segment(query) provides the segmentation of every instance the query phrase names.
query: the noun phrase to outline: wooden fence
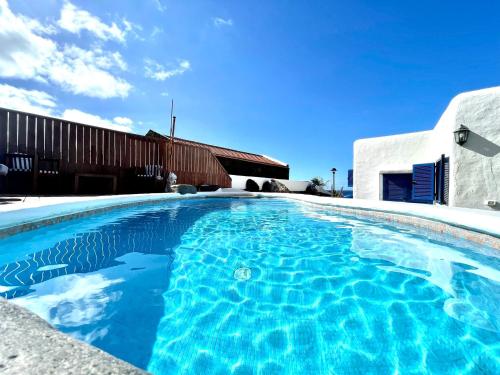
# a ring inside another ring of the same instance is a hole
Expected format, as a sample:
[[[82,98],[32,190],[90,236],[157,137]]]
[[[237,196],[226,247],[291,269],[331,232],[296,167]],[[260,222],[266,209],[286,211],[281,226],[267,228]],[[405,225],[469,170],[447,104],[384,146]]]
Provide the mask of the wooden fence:
[[[161,165],[165,170],[168,145],[165,140],[137,135],[68,121],[60,119],[0,108],[0,163],[5,163],[6,154],[17,153],[28,154],[34,158],[33,187],[37,190],[39,174],[36,165],[36,159],[57,159],[59,163],[59,174],[63,181],[58,183],[62,188],[61,193],[73,192],[75,184],[75,175],[100,176],[114,176],[118,182],[118,192],[123,193],[137,191],[137,186],[146,186],[134,183],[138,175],[143,173],[146,165]],[[178,175],[178,183],[186,183],[195,185],[206,184],[213,184],[229,188],[232,180],[217,159],[208,149],[184,144],[175,144],[173,158],[173,171]]]

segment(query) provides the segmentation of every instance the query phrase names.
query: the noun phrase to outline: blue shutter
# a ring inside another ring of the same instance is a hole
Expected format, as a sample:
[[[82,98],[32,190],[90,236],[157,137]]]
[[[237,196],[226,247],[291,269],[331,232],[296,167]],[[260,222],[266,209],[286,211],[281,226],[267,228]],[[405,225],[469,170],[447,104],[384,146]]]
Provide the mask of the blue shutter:
[[[424,164],[419,164],[413,165],[413,180],[412,197],[412,201],[423,203],[433,203],[434,199],[435,171],[435,167],[434,163],[428,163]]]
[[[350,169],[348,171],[348,187],[353,187],[353,171],[354,170]]]

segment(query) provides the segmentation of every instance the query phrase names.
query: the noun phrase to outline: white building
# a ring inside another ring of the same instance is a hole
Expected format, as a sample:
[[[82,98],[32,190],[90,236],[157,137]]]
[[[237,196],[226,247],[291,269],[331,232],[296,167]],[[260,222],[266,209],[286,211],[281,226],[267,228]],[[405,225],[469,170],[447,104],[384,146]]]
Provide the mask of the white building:
[[[361,139],[354,142],[354,198],[362,199],[416,201],[431,203],[436,201],[452,206],[500,210],[500,87],[463,93],[453,98],[433,130],[382,137]],[[463,125],[470,130],[467,141],[460,146],[455,140],[454,133]],[[440,163],[444,154],[444,163]],[[429,199],[431,193],[433,198]]]

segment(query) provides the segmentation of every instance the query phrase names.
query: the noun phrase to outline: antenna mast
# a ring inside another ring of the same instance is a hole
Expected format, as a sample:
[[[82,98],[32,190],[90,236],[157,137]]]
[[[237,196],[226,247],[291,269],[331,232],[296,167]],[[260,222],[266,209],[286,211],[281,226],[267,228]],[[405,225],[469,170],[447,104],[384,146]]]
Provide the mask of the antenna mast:
[[[169,173],[172,172],[172,168],[173,146],[173,139],[175,132],[175,116],[173,116],[174,104],[174,102],[172,98],[171,105],[170,127],[170,129],[169,138],[167,144],[167,159],[166,163],[167,169]]]
[[[165,192],[172,192],[171,184],[176,182],[177,177],[173,171],[174,142],[176,117],[173,114],[174,106],[174,102],[172,98],[171,107],[171,115],[170,128],[169,139],[165,142],[166,150],[166,159],[167,179],[165,188]]]

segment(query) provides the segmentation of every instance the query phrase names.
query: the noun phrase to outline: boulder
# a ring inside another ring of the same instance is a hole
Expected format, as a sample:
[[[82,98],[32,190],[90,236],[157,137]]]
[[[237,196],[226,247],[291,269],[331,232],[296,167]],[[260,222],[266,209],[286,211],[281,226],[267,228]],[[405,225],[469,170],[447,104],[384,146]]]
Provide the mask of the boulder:
[[[251,179],[247,179],[246,184],[245,190],[251,192],[257,192],[260,190],[259,186],[255,181]]]
[[[272,179],[269,181],[264,182],[262,190],[264,192],[275,192],[288,193],[290,192],[288,188],[282,183],[276,180]]]
[[[262,190],[264,192],[276,192],[277,186],[270,181],[266,181],[263,183]]]
[[[318,188],[317,186],[311,183],[307,186],[305,193],[308,194],[317,195],[319,193]]]
[[[278,190],[277,191],[277,192],[284,193],[290,193],[290,190],[284,184],[279,181],[275,180],[271,180],[272,183],[276,184]]]
[[[180,195],[189,194],[196,194],[197,192],[197,190],[195,186],[187,184],[180,184],[176,185],[173,185],[171,186],[172,192],[182,194]]]

